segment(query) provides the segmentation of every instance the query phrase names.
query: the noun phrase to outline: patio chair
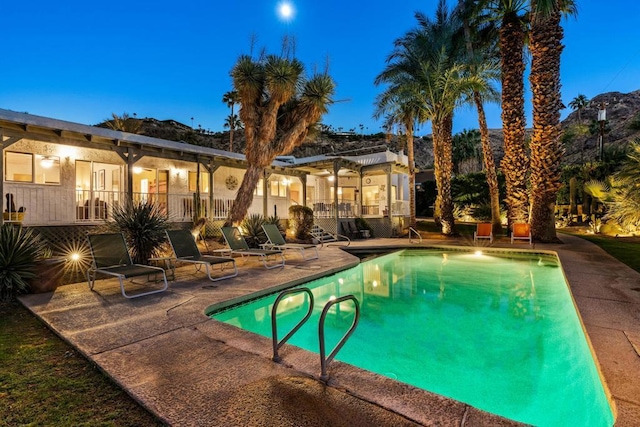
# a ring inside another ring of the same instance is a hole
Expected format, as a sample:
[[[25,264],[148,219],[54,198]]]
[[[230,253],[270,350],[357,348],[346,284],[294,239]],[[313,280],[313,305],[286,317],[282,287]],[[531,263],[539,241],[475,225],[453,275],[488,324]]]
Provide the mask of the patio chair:
[[[278,250],[258,249],[254,249],[250,248],[237,227],[222,227],[221,230],[226,241],[231,250],[231,254],[240,254],[244,259],[244,256],[259,256],[266,269],[271,269],[285,266],[285,260],[282,251]],[[268,260],[269,255],[275,257],[280,256],[281,262],[269,265]]]
[[[167,230],[166,234],[176,258],[176,262],[186,263],[190,263],[194,264],[196,271],[200,271],[201,266],[205,267],[207,275],[211,281],[217,281],[234,277],[238,275],[237,267],[234,259],[232,258],[206,255],[202,255],[191,232],[185,229],[180,230]],[[210,267],[214,265],[220,265],[222,272],[227,264],[231,264],[233,268],[233,273],[219,277],[211,277]]]
[[[512,226],[511,240],[511,244],[513,244],[515,240],[524,240],[528,241],[529,245],[532,246],[532,239],[530,227],[530,224],[526,223],[514,223]]]
[[[264,224],[262,227],[268,239],[268,243],[264,244],[265,249],[290,250],[298,250],[303,260],[309,260],[318,259],[319,257],[317,246],[312,244],[305,244],[287,243],[281,234],[279,228],[274,224]],[[315,251],[315,255],[311,254],[309,258],[306,257],[305,252],[306,249],[312,249]]]
[[[494,242],[493,241],[492,224],[490,223],[477,223],[477,229],[474,233],[474,243],[481,239],[489,239],[490,243]]]
[[[138,264],[133,263],[129,254],[124,237],[121,233],[108,233],[106,234],[97,234],[93,235],[87,234],[87,238],[92,258],[92,263],[86,273],[89,287],[93,291],[95,283],[96,277],[99,273],[105,275],[113,276],[119,279],[122,295],[126,298],[134,298],[161,292],[167,290],[168,284],[165,272],[162,268]],[[154,275],[161,274],[164,284],[163,288],[131,295],[125,292],[124,279],[130,279],[136,277]]]

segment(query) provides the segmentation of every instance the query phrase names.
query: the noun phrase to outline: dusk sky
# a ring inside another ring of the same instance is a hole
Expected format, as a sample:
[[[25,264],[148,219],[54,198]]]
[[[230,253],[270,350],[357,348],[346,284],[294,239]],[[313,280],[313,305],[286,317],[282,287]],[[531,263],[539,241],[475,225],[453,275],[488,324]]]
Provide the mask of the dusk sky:
[[[251,39],[256,38],[254,53],[264,48],[271,53],[279,53],[285,34],[296,39],[296,56],[306,65],[309,75],[314,68],[323,69],[328,59],[330,73],[337,84],[336,101],[322,122],[346,130],[366,125],[365,133],[380,132],[382,123],[372,119],[374,98],[383,90],[372,83],[383,69],[394,40],[416,25],[415,10],[432,17],[438,0],[421,0],[350,2],[332,0],[316,1],[292,1],[293,15],[288,21],[278,15],[279,2],[263,0],[232,1],[186,0],[182,2],[121,0],[106,2],[67,0],[61,1],[3,0],[1,4],[3,61],[0,70],[0,108],[87,124],[97,124],[114,113],[175,120],[191,125],[214,131],[222,130],[229,108],[221,102],[223,94],[232,88],[229,73],[239,55],[251,53]],[[581,92],[590,98],[600,93],[612,91],[629,92],[640,89],[640,2],[619,0],[599,1],[577,0],[578,16],[564,19],[565,48],[562,58],[562,94],[565,105]],[[454,120],[454,132],[477,127],[475,110],[467,108],[457,111]],[[487,110],[489,127],[500,128],[500,109],[495,104]],[[430,133],[430,125],[420,127],[419,135]],[[527,110],[530,111],[530,96],[527,92]],[[571,112],[565,109],[562,118]]]

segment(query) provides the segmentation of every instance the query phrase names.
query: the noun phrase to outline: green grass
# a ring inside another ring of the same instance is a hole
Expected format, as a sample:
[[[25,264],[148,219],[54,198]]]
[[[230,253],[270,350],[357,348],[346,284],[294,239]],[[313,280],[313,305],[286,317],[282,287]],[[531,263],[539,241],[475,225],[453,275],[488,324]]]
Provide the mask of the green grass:
[[[0,303],[0,426],[157,426],[161,424],[91,363],[53,333],[19,303]]]
[[[572,232],[562,231],[582,238],[598,245],[599,246],[608,253],[623,263],[640,273],[640,239],[636,237],[618,237],[603,235],[584,234]]]

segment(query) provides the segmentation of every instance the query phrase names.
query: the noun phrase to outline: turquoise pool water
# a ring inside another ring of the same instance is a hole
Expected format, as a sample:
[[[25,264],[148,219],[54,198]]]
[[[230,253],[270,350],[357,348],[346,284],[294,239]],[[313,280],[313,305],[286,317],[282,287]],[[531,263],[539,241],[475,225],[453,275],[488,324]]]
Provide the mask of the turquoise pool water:
[[[432,250],[406,250],[364,262],[357,267],[302,285],[311,289],[316,300],[314,314],[300,331],[290,340],[290,344],[318,353],[318,317],[329,298],[353,293],[361,303],[361,319],[356,331],[338,354],[336,359],[469,404],[478,408],[519,421],[539,426],[613,426],[613,415],[557,258],[551,255],[537,254],[532,256],[509,253],[488,253],[480,255],[471,252]],[[276,294],[210,315],[216,319],[271,338],[271,309]],[[332,307],[325,323],[328,352],[352,323],[354,309],[351,302]],[[282,301],[278,311],[279,338],[283,337],[307,311],[304,294],[296,294]]]

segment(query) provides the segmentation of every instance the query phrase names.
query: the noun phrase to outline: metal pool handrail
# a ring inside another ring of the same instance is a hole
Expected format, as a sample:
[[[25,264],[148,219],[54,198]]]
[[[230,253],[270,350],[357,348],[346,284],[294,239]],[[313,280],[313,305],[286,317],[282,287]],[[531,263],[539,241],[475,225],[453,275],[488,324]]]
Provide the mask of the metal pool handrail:
[[[307,288],[296,288],[284,290],[280,293],[274,302],[271,315],[273,351],[272,361],[279,362],[282,360],[278,354],[278,350],[294,333],[298,331],[301,326],[308,320],[312,313],[314,304],[314,298],[312,292]],[[304,318],[278,343],[277,332],[276,315],[278,306],[281,300],[286,296],[295,293],[306,293],[309,298],[309,306],[308,311]]]
[[[358,323],[360,315],[360,308],[358,300],[356,299],[354,295],[346,295],[330,301],[325,306],[319,320],[319,333],[320,355],[321,370],[320,379],[325,382],[329,377],[326,371],[327,366],[333,359],[340,349],[342,348],[346,341],[352,334]],[[355,315],[352,324],[346,333],[331,352],[328,357],[325,357],[326,352],[325,347],[324,324],[327,312],[334,305],[345,301],[350,300],[354,301],[355,311]]]
[[[422,243],[423,241],[422,237],[419,232],[412,227],[409,227],[409,243],[412,243],[411,233],[413,232],[414,233],[418,236],[419,240],[419,243]]]

